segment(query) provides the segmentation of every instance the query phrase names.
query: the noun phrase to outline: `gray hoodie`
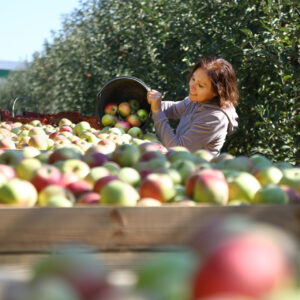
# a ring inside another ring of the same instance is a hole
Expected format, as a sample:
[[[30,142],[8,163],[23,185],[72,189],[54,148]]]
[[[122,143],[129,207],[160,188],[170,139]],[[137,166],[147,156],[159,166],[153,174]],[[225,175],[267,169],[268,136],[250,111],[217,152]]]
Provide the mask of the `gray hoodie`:
[[[168,101],[162,101],[162,111],[152,115],[153,117],[156,133],[162,142],[166,147],[180,146],[184,146],[192,152],[202,149],[208,150],[215,155],[219,155],[227,134],[231,134],[238,124],[237,121],[238,117],[233,106],[224,109],[219,107],[217,103],[209,102],[198,103],[190,101],[188,97],[183,100],[178,102]],[[169,124],[168,119],[180,119],[175,134]]]

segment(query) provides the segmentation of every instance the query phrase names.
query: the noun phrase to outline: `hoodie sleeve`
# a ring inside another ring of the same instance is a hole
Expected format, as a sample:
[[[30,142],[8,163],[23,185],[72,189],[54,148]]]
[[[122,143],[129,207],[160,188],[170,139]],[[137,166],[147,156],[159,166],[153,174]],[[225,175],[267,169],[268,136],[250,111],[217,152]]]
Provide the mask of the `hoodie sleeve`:
[[[215,139],[225,140],[227,133],[229,121],[226,115],[220,110],[214,110],[207,114],[197,117],[197,112],[191,123],[189,129],[181,136],[177,137],[174,133],[169,124],[168,120],[166,116],[162,111],[154,115],[153,116],[156,132],[159,137],[163,143],[165,147],[182,146],[188,148],[192,152],[201,149],[205,149],[209,143],[210,143]]]
[[[186,107],[189,100],[185,99],[184,100],[175,102],[173,101],[162,101],[162,110],[168,119],[180,119],[180,118],[185,110]]]

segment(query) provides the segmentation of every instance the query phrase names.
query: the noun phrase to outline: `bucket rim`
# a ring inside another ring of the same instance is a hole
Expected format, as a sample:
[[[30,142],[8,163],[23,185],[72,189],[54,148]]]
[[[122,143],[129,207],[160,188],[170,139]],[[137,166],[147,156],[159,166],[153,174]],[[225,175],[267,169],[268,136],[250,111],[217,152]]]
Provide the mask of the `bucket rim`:
[[[147,84],[140,79],[136,77],[132,76],[121,75],[123,76],[118,76],[111,79],[106,82],[100,90],[97,95],[98,99],[101,94],[104,88],[110,84],[110,83],[120,79],[129,79],[135,81],[139,83],[148,91],[152,90],[151,89]]]

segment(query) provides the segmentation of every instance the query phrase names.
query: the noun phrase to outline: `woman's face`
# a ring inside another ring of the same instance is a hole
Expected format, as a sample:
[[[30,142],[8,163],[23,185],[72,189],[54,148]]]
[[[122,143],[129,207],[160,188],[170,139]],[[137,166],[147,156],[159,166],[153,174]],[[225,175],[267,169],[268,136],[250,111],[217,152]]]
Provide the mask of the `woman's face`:
[[[213,91],[211,81],[207,74],[205,70],[201,68],[198,68],[193,74],[189,82],[189,95],[190,101],[195,102],[202,102],[210,100],[214,98],[217,94]]]

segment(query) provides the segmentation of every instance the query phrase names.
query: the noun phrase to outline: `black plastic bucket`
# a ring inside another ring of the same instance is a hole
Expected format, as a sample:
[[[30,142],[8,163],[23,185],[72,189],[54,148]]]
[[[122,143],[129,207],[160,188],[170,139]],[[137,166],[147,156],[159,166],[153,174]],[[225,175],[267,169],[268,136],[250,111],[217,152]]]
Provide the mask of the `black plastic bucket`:
[[[147,92],[151,89],[143,81],[135,77],[131,76],[122,76],[111,79],[102,87],[97,96],[96,110],[96,114],[101,124],[102,115],[104,115],[104,111],[105,107],[109,102],[113,102],[118,104],[122,102],[127,101],[134,99],[138,100],[140,104],[140,108],[144,109],[149,113],[149,117],[147,121],[142,125],[141,129],[144,130],[149,124],[151,117],[151,111],[150,106],[147,101]]]

